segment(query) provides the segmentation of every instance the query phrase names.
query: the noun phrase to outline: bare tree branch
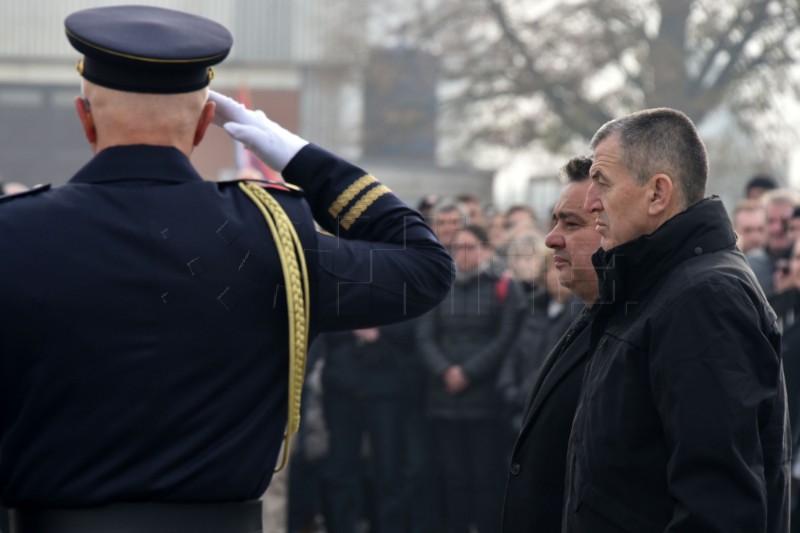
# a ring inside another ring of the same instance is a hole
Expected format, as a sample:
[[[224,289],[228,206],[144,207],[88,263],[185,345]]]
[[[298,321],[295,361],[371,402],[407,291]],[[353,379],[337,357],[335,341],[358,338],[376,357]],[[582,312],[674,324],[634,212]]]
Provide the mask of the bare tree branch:
[[[720,43],[724,41],[729,44],[722,49],[728,54],[728,60],[724,68],[717,77],[712,86],[716,90],[724,89],[731,80],[737,67],[743,60],[742,56],[746,47],[752,40],[759,30],[767,20],[766,12],[767,2],[761,2],[752,6],[758,9],[753,11],[751,21],[744,26],[744,34],[739,41],[731,44],[729,36],[724,39],[720,39]],[[740,10],[739,14],[745,13],[747,10]],[[733,32],[729,31],[728,36]]]
[[[581,115],[588,114],[591,118],[600,123],[607,121],[609,117],[594,105],[588,102],[574,92],[569,91],[563,86],[555,84],[542,84],[540,89],[555,107],[556,112],[561,115],[565,122],[571,127],[578,131],[585,130],[586,122],[582,120],[578,122],[578,117],[570,107],[576,107],[581,109]],[[536,68],[535,62],[531,56],[527,47],[517,36],[510,24],[503,8],[498,0],[485,0],[486,4],[506,38],[523,58],[527,69],[535,78],[546,80],[547,76]]]
[[[523,147],[536,140],[552,143],[578,135],[589,138],[598,126],[610,118],[645,106],[666,105],[683,110],[698,122],[725,99],[742,103],[732,111],[737,113],[756,102],[754,97],[737,99],[738,93],[754,86],[747,81],[755,80],[767,87],[781,87],[789,75],[786,66],[797,59],[796,43],[800,35],[798,0],[736,0],[734,7],[726,0],[572,0],[546,8],[508,0],[441,0],[433,3],[414,0],[427,7],[405,31],[442,60],[440,73],[452,91],[448,98],[447,117],[461,138],[487,145],[507,141]],[[661,25],[654,24],[653,17],[660,15]]]

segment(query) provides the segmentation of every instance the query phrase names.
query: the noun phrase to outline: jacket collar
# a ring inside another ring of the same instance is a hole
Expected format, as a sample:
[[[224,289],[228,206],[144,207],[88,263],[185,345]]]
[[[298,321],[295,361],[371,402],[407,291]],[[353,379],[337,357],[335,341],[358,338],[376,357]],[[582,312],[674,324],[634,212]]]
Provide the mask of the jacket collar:
[[[661,278],[681,263],[693,257],[734,247],[736,239],[724,205],[716,195],[694,204],[665,223],[652,233],[622,244],[608,251],[598,250],[592,258],[600,282],[602,301],[609,302],[638,301],[648,291],[654,287]]]
[[[181,183],[194,182],[203,180],[192,165],[188,157],[176,148],[165,146],[135,145],[109,147],[101,151],[72,177],[69,183],[106,183],[136,180],[144,180],[159,181],[169,183]]]

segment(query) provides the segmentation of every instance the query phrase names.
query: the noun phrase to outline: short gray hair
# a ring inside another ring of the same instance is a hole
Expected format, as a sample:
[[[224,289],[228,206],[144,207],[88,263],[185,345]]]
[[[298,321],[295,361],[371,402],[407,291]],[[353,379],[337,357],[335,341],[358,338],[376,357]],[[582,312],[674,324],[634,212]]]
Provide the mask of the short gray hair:
[[[702,199],[705,195],[709,164],[706,149],[691,119],[682,112],[668,108],[654,108],[640,111],[606,123],[597,132],[590,143],[593,150],[604,140],[614,134],[618,134],[622,150],[621,162],[638,180],[640,184],[646,183],[649,178],[658,173],[664,173],[670,176],[678,185],[684,204],[688,206]]]

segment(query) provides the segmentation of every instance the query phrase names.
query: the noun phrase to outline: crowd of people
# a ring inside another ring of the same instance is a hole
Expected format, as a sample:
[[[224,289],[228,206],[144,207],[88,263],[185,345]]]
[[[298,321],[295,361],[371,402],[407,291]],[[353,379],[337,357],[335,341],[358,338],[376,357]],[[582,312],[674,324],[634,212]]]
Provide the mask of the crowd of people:
[[[322,335],[311,350],[318,355],[321,381],[319,405],[325,420],[323,428],[304,428],[290,471],[289,532],[314,531],[315,524],[323,523],[327,532],[356,532],[361,527],[380,532],[440,532],[450,523],[455,531],[467,531],[472,523],[481,531],[496,530],[501,509],[506,467],[516,434],[521,426],[523,404],[545,356],[576,316],[575,297],[558,283],[552,251],[546,247],[542,223],[528,206],[515,206],[504,212],[494,211],[475,196],[465,194],[453,199],[424,198],[417,207],[426,215],[440,242],[450,250],[457,267],[456,281],[448,299],[425,317],[388,327]],[[320,429],[327,440],[327,453],[315,453],[317,490],[309,490],[307,451],[304,440]],[[304,490],[291,490],[291,485],[301,485]],[[312,412],[306,419],[319,420]]]
[[[457,279],[449,298],[428,316],[387,328],[323,335],[314,347],[322,380],[312,387],[311,427],[303,430],[303,439],[324,441],[323,451],[310,452],[303,441],[295,454],[289,485],[304,488],[289,491],[289,533],[370,531],[381,532],[469,531],[471,526],[481,533],[499,531],[506,473],[522,425],[523,409],[549,353],[580,314],[586,302],[560,283],[553,254],[560,246],[547,234],[560,223],[557,215],[541,217],[527,205],[515,205],[503,211],[468,193],[449,198],[425,196],[416,207],[426,216],[442,244],[449,249],[457,266]],[[739,248],[745,255],[783,328],[783,351],[791,420],[796,428],[800,418],[800,359],[791,356],[800,338],[800,262],[800,192],[779,186],[770,176],[759,175],[750,180],[730,215]],[[589,256],[599,248],[599,236],[584,238],[584,276],[596,277]],[[596,234],[593,222],[585,215],[581,226]],[[591,160],[587,159],[583,171],[586,178]],[[569,182],[566,166],[561,180]]]
[[[750,180],[745,191],[745,198],[734,208],[733,225],[738,237],[737,245],[745,255],[772,307],[777,315],[782,334],[781,350],[787,389],[790,425],[792,429],[792,448],[796,450],[800,441],[800,409],[800,322],[795,319],[800,313],[800,191],[787,187],[781,187],[770,176],[760,175]],[[796,471],[796,477],[800,478],[800,471]]]

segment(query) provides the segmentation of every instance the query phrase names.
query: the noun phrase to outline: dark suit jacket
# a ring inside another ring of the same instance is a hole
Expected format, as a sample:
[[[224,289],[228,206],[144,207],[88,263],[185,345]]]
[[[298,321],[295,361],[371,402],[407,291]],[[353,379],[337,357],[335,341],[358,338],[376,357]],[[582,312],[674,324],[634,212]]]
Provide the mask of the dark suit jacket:
[[[588,359],[590,331],[583,323],[577,331],[572,331],[574,326],[564,335],[549,355],[533,388],[526,407],[521,431],[513,451],[506,490],[502,526],[502,533],[560,533],[565,478],[567,447],[573,419],[579,398],[585,366]]]

